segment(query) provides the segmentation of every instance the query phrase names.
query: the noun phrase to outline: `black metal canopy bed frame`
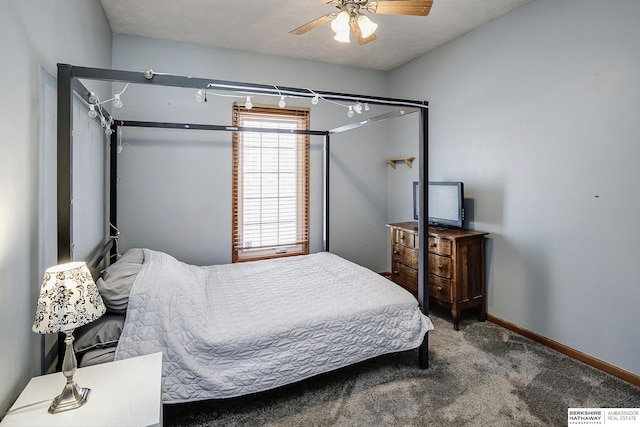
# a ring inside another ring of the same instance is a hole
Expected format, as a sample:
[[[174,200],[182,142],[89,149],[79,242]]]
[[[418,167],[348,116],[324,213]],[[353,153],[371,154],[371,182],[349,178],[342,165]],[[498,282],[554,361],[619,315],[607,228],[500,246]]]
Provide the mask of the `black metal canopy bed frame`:
[[[330,143],[331,135],[350,130],[373,123],[415,112],[419,113],[419,183],[426,182],[428,135],[428,102],[321,91],[289,87],[277,87],[266,85],[188,77],[156,73],[152,71],[136,72],[73,66],[66,64],[58,64],[57,191],[58,261],[63,262],[74,260],[73,215],[73,108],[74,97],[79,97],[88,103],[91,93],[79,79],[88,80],[198,89],[209,87],[224,91],[242,91],[254,94],[279,94],[309,99],[315,96],[336,101],[359,102],[394,107],[399,109],[369,119],[330,130],[301,130],[297,131],[203,124],[129,121],[123,118],[114,118],[111,128],[113,132],[110,137],[108,176],[109,186],[108,221],[111,227],[117,227],[117,207],[116,186],[118,128],[122,126],[238,132],[244,131],[293,133],[320,136],[324,137],[324,183],[325,187],[324,214],[324,249],[329,253],[329,213]],[[418,303],[421,313],[428,316],[428,293],[426,219],[427,205],[427,185],[420,185],[419,228],[419,268]],[[117,249],[113,239],[107,237],[106,241],[96,248],[88,263],[91,268],[108,265],[111,258],[117,255]],[[423,369],[428,367],[428,331],[418,348],[418,365]]]

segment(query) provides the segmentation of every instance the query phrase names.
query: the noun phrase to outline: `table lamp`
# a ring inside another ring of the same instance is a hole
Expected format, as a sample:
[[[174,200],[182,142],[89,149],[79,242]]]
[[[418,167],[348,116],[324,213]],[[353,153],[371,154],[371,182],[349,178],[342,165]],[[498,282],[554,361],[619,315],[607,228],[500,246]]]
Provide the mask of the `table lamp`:
[[[66,347],[62,367],[62,371],[66,379],[66,383],[61,394],[54,399],[48,411],[53,414],[77,408],[83,405],[89,397],[90,389],[79,387],[73,380],[77,365],[73,347],[73,333],[74,329],[98,319],[106,310],[105,306],[88,268],[84,262],[71,262],[48,268],[45,272],[34,318],[33,331],[37,333],[53,333],[64,332],[66,336],[65,341]]]

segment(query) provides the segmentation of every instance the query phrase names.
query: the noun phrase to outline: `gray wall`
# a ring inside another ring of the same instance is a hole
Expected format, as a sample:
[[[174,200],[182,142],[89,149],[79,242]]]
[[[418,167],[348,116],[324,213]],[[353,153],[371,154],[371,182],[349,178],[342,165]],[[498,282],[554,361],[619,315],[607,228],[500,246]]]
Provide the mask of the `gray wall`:
[[[165,251],[186,262],[197,264],[225,263],[231,261],[231,134],[226,132],[159,130],[124,128],[122,139],[123,149],[119,161],[118,207],[121,251],[138,246]],[[386,74],[381,72],[257,54],[246,53],[198,45],[115,34],[113,44],[113,68],[127,70],[146,70],[188,76],[378,96],[386,95]],[[332,158],[331,251],[378,271],[387,270],[386,188],[385,173],[386,139],[382,125],[368,127],[332,137]],[[231,124],[231,103],[245,99],[214,96],[229,93],[210,89],[206,103],[193,102],[195,90],[131,85],[123,95],[124,107],[114,113],[116,118],[225,125]],[[311,137],[311,251],[316,252],[323,248],[323,137]],[[311,129],[328,130],[366,117],[348,118],[346,107],[321,101],[319,105],[313,107],[308,99],[287,99],[288,104],[311,107]],[[277,105],[278,98],[261,96],[253,99],[254,103]],[[382,107],[372,107],[368,115],[380,114],[389,110]],[[116,84],[113,91],[119,91],[122,86]]]
[[[44,0],[3,0],[0,4],[0,53],[3,59],[0,83],[0,127],[3,133],[0,143],[0,324],[5,325],[0,330],[0,414],[4,414],[31,377],[40,373],[40,336],[31,332],[36,300],[44,268],[56,263],[55,200],[55,147],[56,89],[55,84],[56,66],[57,62],[104,67],[111,67],[111,32],[99,2],[80,0],[61,0],[53,2]]]
[[[488,312],[494,315],[638,375],[640,371],[640,311],[638,305],[640,290],[637,265],[640,207],[638,196],[640,146],[637,116],[640,111],[640,51],[639,2],[635,0],[608,2],[573,0],[537,0],[390,73],[390,93],[398,97],[415,96],[430,101],[430,123],[429,178],[433,180],[463,180],[467,197],[474,200],[471,228],[490,232],[488,247]]]

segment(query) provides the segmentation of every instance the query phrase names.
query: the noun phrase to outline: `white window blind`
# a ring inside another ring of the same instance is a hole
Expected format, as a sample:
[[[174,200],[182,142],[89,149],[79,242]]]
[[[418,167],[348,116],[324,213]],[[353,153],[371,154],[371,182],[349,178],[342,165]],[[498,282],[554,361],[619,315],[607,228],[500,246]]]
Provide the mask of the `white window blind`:
[[[274,132],[233,132],[233,262],[308,253],[309,193],[309,136]],[[309,129],[309,109],[285,109],[257,106],[248,111],[241,103],[233,107],[233,125],[241,127],[275,129]]]

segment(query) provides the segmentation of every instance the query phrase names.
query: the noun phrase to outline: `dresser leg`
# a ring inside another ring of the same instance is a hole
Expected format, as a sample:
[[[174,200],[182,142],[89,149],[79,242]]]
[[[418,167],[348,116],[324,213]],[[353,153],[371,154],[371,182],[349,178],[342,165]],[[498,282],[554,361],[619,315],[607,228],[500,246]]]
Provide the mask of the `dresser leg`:
[[[486,321],[486,314],[485,301],[482,301],[482,303],[479,307],[478,319],[483,322]]]
[[[451,311],[453,320],[454,330],[457,331],[459,330],[459,325],[458,312],[454,305],[454,307]]]

